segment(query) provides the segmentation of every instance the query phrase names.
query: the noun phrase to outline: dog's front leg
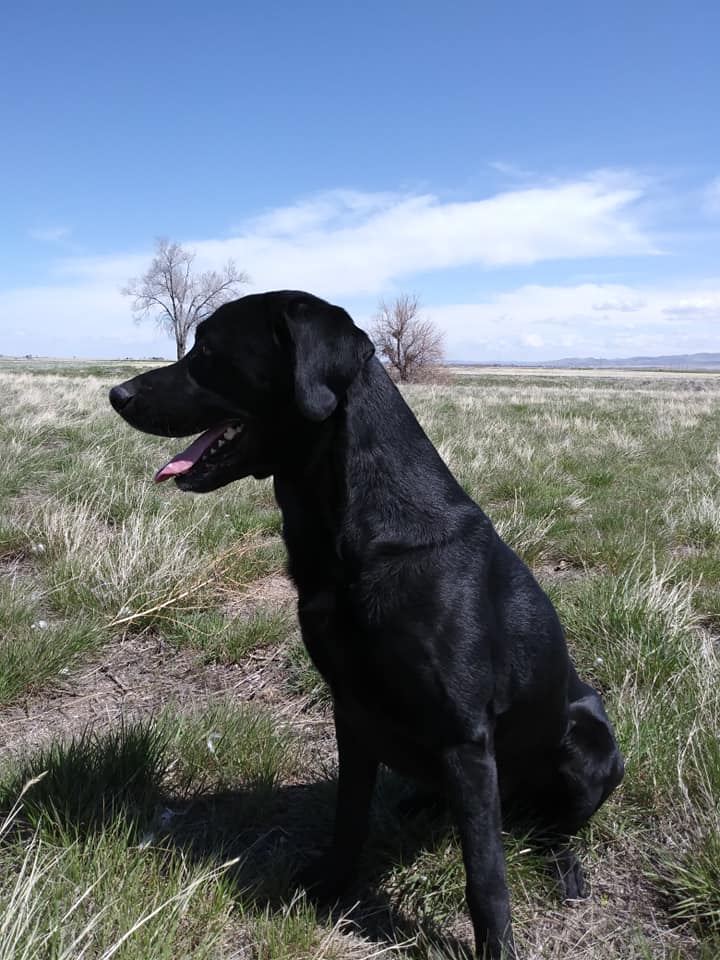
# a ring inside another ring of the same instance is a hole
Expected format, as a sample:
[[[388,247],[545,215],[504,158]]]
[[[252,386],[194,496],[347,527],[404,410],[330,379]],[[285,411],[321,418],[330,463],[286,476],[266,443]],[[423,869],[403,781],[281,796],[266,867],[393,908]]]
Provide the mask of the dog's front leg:
[[[359,740],[350,726],[338,716],[336,711],[335,722],[338,751],[338,783],[335,820],[332,844],[327,852],[307,866],[298,877],[298,882],[317,898],[330,901],[337,898],[354,878],[361,850],[367,836],[370,806],[378,768],[378,760]]]
[[[484,734],[473,742],[463,744],[446,751],[444,755],[444,773],[451,805],[460,835],[466,874],[466,895],[474,931],[478,956],[484,960],[503,960],[516,957],[511,927],[509,900],[505,874],[505,864],[501,833],[501,816],[496,767],[489,734]]]

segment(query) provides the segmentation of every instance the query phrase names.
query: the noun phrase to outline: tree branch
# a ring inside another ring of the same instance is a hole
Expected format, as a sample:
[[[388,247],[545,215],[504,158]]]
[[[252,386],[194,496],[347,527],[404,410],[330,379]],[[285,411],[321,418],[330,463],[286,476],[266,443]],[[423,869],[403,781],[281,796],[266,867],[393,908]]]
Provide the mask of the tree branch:
[[[136,322],[151,316],[157,324],[173,332],[178,350],[178,358],[183,355],[189,333],[202,317],[219,306],[237,292],[239,285],[247,282],[247,276],[236,268],[233,260],[228,260],[223,272],[208,271],[193,278],[192,269],[196,254],[185,249],[179,244],[161,237],[156,243],[155,255],[146,273],[140,278],[132,278],[120,292],[134,298],[133,310]]]

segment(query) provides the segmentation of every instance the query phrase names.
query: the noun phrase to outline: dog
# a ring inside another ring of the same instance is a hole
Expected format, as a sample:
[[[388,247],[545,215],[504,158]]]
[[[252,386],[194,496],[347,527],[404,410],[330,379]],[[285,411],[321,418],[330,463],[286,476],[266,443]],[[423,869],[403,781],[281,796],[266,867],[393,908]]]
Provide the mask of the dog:
[[[180,361],[139,375],[111,389],[110,404],[133,428],[163,437],[201,435],[155,474],[157,483],[172,478],[181,490],[207,493],[242,477],[272,478],[282,516],[289,571],[298,591],[298,617],[305,645],[332,693],[338,752],[338,782],[334,831],[328,851],[303,871],[303,883],[324,898],[335,898],[351,883],[367,831],[370,804],[380,763],[445,796],[459,832],[467,881],[467,901],[479,957],[515,957],[501,830],[501,812],[520,807],[552,845],[568,899],[584,895],[583,871],[567,842],[607,798],[623,777],[623,762],[599,694],[577,677],[556,612],[526,565],[500,538],[487,517],[455,480],[375,354],[371,341],[343,309],[302,291],[279,291],[247,296],[225,304],[197,326],[194,348]]]

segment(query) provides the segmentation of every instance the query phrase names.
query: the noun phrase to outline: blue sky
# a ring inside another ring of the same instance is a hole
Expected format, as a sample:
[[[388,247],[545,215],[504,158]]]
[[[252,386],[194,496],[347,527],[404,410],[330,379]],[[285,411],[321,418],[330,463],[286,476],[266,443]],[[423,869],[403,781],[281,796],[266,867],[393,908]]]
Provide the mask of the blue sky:
[[[214,2],[28,3],[6,9],[0,46],[3,149],[0,153],[0,353],[75,356],[173,355],[172,344],[150,325],[136,326],[119,288],[148,264],[156,236],[169,236],[196,250],[199,266],[219,266],[230,256],[251,275],[249,291],[301,287],[345,305],[361,325],[369,323],[380,298],[412,290],[445,333],[448,356],[455,360],[548,359],[571,355],[621,356],[720,349],[720,56],[720,5],[715,0],[606,2],[423,2]]]

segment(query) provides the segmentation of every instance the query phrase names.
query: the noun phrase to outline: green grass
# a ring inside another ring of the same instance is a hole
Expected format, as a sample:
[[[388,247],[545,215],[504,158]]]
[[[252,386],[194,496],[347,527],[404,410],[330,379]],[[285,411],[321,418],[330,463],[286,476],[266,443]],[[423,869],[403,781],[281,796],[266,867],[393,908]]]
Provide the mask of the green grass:
[[[310,705],[328,708],[333,700],[328,686],[315,667],[301,639],[297,637],[287,648],[287,666],[286,683],[289,691],[306,697]]]
[[[172,732],[171,747],[174,757],[172,778],[183,794],[227,790],[234,788],[252,792],[259,804],[265,803],[282,780],[299,772],[302,767],[302,746],[291,730],[276,724],[269,715],[247,705],[225,700],[199,711],[170,710],[162,717],[162,726]]]
[[[225,954],[221,947],[233,909],[233,899],[222,879],[224,871],[187,863],[180,855],[152,857],[137,849],[124,825],[120,821],[80,843],[72,834],[59,834],[51,841],[36,833],[28,839],[11,838],[0,846],[0,870],[5,881],[0,887],[0,960],[21,960],[41,957],[45,960],[74,960],[82,956],[128,960],[151,956],[155,960],[174,960],[178,957],[219,958]]]
[[[7,581],[0,579],[0,706],[31,690],[37,690],[44,684],[56,678],[82,655],[100,646],[103,638],[102,624],[95,619],[79,617],[75,611],[70,619],[60,619],[48,610],[48,597],[39,596],[15,578]]]
[[[310,957],[318,951],[321,935],[318,929],[318,920],[316,910],[305,898],[299,898],[277,911],[268,907],[261,911],[249,911],[245,913],[244,920],[249,930],[251,939],[257,946],[255,955],[258,960],[299,960],[303,957]]]
[[[280,644],[288,635],[294,622],[286,610],[271,608],[258,608],[246,617],[231,617],[220,609],[199,610],[178,613],[163,624],[164,634],[169,641],[189,645],[202,652],[206,661],[230,664],[240,664],[251,653]]]
[[[167,772],[169,736],[150,720],[132,724],[125,724],[102,734],[88,729],[66,741],[58,740],[24,760],[15,761],[0,779],[0,810],[9,811],[22,795],[26,784],[32,782],[33,786],[24,794],[23,814],[34,827],[47,822],[54,828],[81,831],[100,829],[120,816],[128,823],[141,823],[149,818],[160,799],[162,784]]]
[[[417,917],[422,923],[440,928],[449,925],[465,908],[465,874],[459,842],[453,831],[447,831],[435,842],[414,854],[408,863],[400,863],[392,867],[382,882],[399,910]],[[539,910],[546,903],[558,897],[546,862],[528,837],[506,835],[504,844],[508,885],[513,899],[526,898]]]
[[[275,869],[283,875],[288,904],[277,909],[258,898],[258,880],[244,882],[242,849],[230,863],[221,843],[199,852],[192,841],[204,825],[192,804],[211,794],[221,797],[233,791],[232,813],[218,829],[226,844],[278,804],[281,782],[301,770],[303,750],[298,738],[259,709],[227,701],[202,710],[168,709],[155,719],[120,725],[102,733],[88,730],[66,742],[59,741],[28,759],[7,761],[0,780],[0,864],[5,882],[0,883],[0,958],[34,957],[75,958],[83,947],[93,956],[220,957],[229,929],[242,927],[243,937],[258,936],[267,957],[331,956],[331,945],[341,938],[338,926],[319,927],[315,910],[302,898],[291,899],[284,864],[276,857]]]
[[[651,879],[666,896],[671,915],[680,922],[690,921],[701,937],[707,936],[720,938],[720,820],[712,824],[699,824],[696,832],[683,839],[680,849],[667,848],[653,857],[654,865],[648,872]]]
[[[104,732],[87,729],[66,741],[58,740],[24,760],[14,760],[0,779],[0,810],[9,811],[22,794],[26,783],[33,781],[33,786],[24,795],[24,815],[34,826],[46,819],[52,824],[83,831],[99,829],[120,815],[127,823],[146,824],[164,798],[188,799],[201,793],[241,790],[254,794],[259,803],[265,802],[283,780],[301,769],[302,745],[292,731],[275,722],[271,716],[254,706],[221,699],[210,706],[188,710],[170,706],[154,719],[123,723]]]

